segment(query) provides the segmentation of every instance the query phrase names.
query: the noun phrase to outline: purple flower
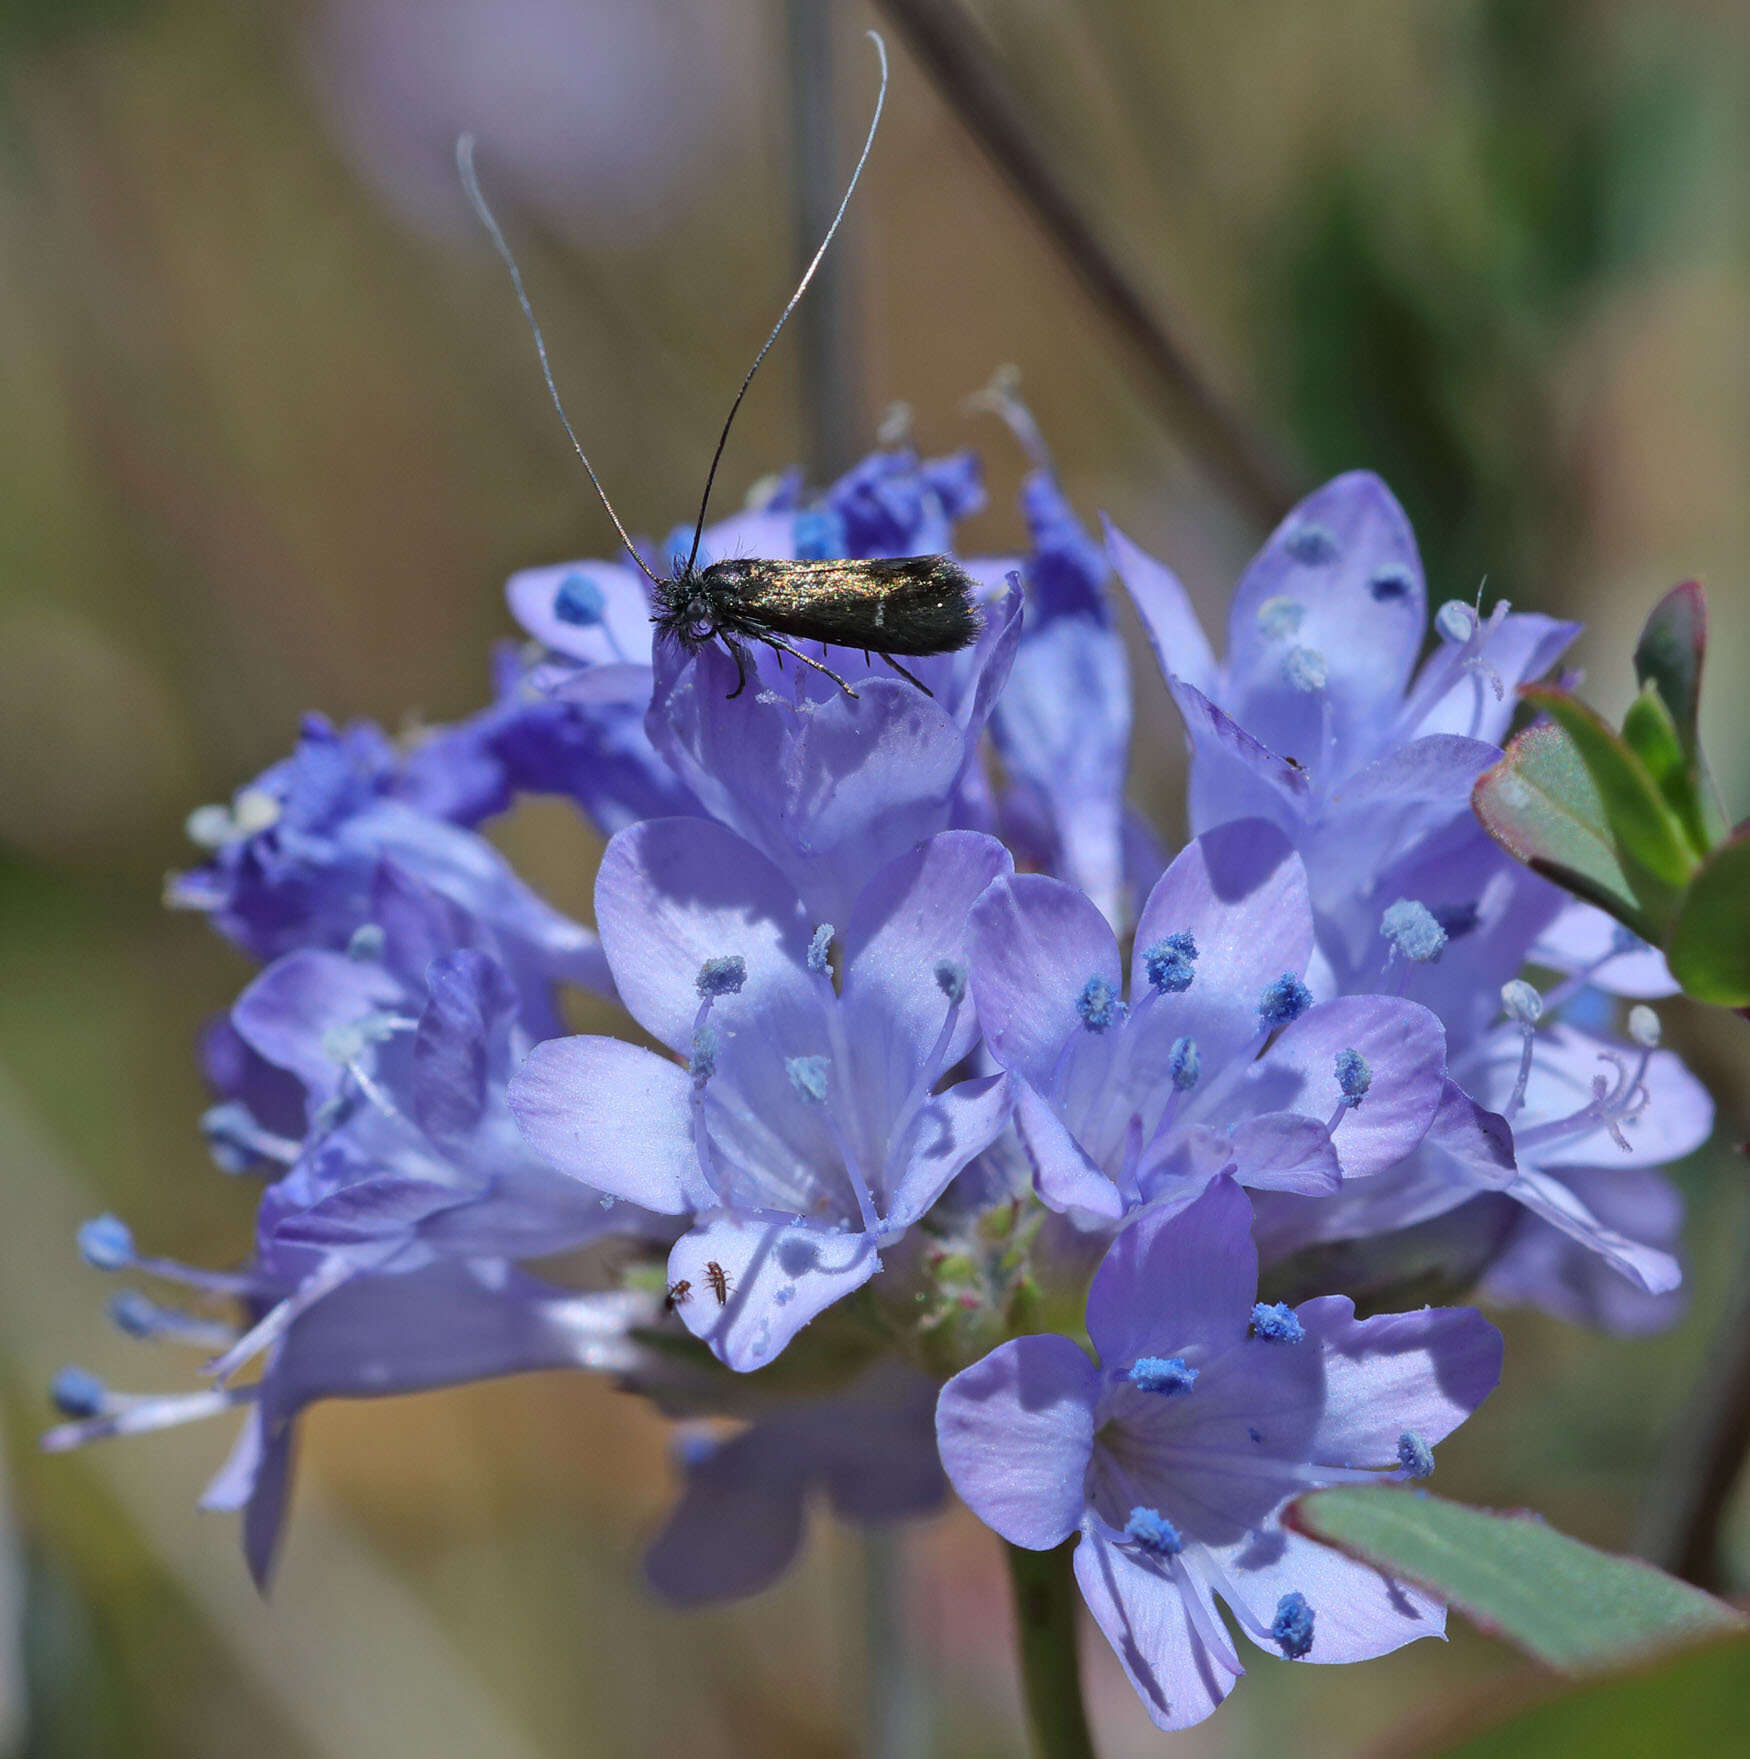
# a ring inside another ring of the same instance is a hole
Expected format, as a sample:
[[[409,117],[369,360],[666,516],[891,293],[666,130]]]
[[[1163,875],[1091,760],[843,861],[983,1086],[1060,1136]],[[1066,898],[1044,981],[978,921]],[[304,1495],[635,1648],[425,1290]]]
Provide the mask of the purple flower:
[[[947,1485],[937,1454],[934,1423],[937,1384],[898,1363],[882,1363],[841,1393],[778,1407],[727,1440],[691,1434],[676,1450],[686,1470],[685,1492],[645,1557],[651,1583],[670,1601],[691,1605],[743,1597],[763,1590],[787,1568],[800,1544],[809,1496],[821,1492],[841,1519],[880,1525],[934,1511],[945,1501]]]
[[[190,816],[190,834],[211,852],[205,865],[172,878],[166,896],[171,905],[204,911],[225,936],[265,961],[302,947],[343,948],[368,921],[379,868],[390,864],[461,908],[497,934],[509,963],[541,982],[562,979],[605,989],[606,977],[594,936],[539,899],[485,840],[462,825],[434,816],[403,797],[403,790],[432,795],[431,759],[405,766],[380,732],[366,723],[340,732],[321,716],[306,716],[296,751],[239,792],[228,807],[206,806]],[[477,799],[474,788],[457,793]]]
[[[976,1042],[977,1027],[963,972],[968,905],[1010,863],[1000,844],[971,832],[945,832],[873,871],[836,928],[810,913],[783,875],[757,850],[721,826],[693,818],[649,822],[618,834],[604,855],[596,890],[597,921],[622,999],[637,1022],[677,1059],[610,1038],[576,1037],[538,1045],[511,1083],[510,1103],[530,1145],[560,1171],[660,1214],[694,1217],[669,1259],[670,1284],[689,1286],[678,1314],[733,1369],[762,1367],[814,1316],[879,1270],[879,1250],[921,1218],[956,1173],[994,1139],[1008,1116],[1007,1082],[994,1075],[935,1089]]]
[[[244,1553],[257,1584],[265,1591],[273,1568],[289,1498],[296,1420],[306,1406],[322,1398],[375,1398],[526,1371],[571,1367],[627,1374],[644,1360],[631,1331],[654,1320],[655,1299],[624,1292],[580,1294],[551,1287],[501,1264],[444,1262],[408,1276],[358,1279],[299,1314],[275,1342],[258,1383],[164,1395],[115,1395],[99,1387],[94,1411],[45,1435],[42,1445],[55,1452],[111,1436],[145,1433],[242,1407],[246,1420],[229,1459],[205,1492],[203,1507],[243,1511]],[[185,1328],[163,1323],[142,1333],[192,1342]]]
[[[1192,740],[1191,823],[1197,831],[1239,816],[1265,816],[1283,827],[1308,865],[1315,907],[1322,915],[1364,909],[1371,929],[1394,895],[1373,896],[1376,876],[1427,836],[1468,815],[1470,784],[1495,758],[1515,705],[1517,684],[1546,672],[1578,632],[1578,626],[1498,606],[1485,620],[1461,602],[1447,603],[1435,618],[1440,644],[1418,670],[1426,623],[1422,569],[1408,521],[1385,485],[1368,472],[1337,477],[1301,503],[1278,528],[1240,581],[1230,607],[1226,662],[1218,664],[1181,585],[1168,569],[1109,528],[1111,559],[1136,604]]]
[[[1035,1164],[1038,1193],[1050,1206],[1114,1220],[1139,1204],[1167,1200],[1181,1206],[1223,1173],[1255,1188],[1318,1194],[1383,1171],[1412,1151],[1432,1120],[1444,1084],[1444,1042],[1438,1021],[1419,1005],[1388,997],[1348,997],[1315,1005],[1302,978],[1313,949],[1313,925],[1303,867],[1279,829],[1257,820],[1230,824],[1193,841],[1160,878],[1138,918],[1127,1003],[1118,945],[1108,924],[1083,893],[1036,874],[998,881],[973,909],[969,932],[971,979],[990,1053],[1012,1076],[1018,1125]]]
[[[1079,1534],[1074,1564],[1082,1594],[1157,1726],[1172,1729],[1198,1722],[1216,1707],[1243,1669],[1214,1602],[1218,1596],[1255,1643],[1293,1658],[1332,1663],[1368,1659],[1444,1629],[1443,1608],[1430,1597],[1285,1528],[1283,1504],[1307,1487],[1421,1475],[1432,1449],[1479,1405],[1499,1380],[1501,1337],[1471,1310],[1433,1310],[1356,1320],[1350,1300],[1324,1296],[1293,1310],[1302,1336],[1280,1339],[1256,1324],[1256,1263],[1245,1196],[1224,1179],[1177,1216],[1145,1211],[1115,1242],[1089,1290],[1087,1325],[1098,1361],[1064,1336],[1031,1336],[1008,1342],[946,1384],[938,1406],[938,1436],[949,1479],[974,1512],[1012,1544],[1043,1551]]]

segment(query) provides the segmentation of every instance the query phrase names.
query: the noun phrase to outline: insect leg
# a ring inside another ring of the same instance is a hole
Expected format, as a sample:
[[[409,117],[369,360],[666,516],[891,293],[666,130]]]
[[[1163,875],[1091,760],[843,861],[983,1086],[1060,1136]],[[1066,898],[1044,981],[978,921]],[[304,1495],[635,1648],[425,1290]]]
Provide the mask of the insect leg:
[[[736,687],[729,693],[725,700],[732,700],[742,694],[747,682],[747,650],[742,643],[726,635],[724,639],[725,645],[738,667],[738,679]]]
[[[882,658],[891,668],[914,685],[928,697],[933,698],[933,691],[920,679],[903,666],[890,654],[883,652]]]
[[[772,636],[762,634],[757,638],[776,652],[788,653],[801,662],[828,677],[850,698],[857,699],[858,693],[840,676],[822,663],[814,660],[797,649]]]

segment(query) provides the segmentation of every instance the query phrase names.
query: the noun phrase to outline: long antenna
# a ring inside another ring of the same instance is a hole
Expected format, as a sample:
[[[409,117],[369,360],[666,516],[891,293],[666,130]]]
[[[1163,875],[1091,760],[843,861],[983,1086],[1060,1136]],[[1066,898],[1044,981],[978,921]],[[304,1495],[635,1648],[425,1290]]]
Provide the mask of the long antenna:
[[[556,384],[542,331],[531,305],[517,261],[480,188],[474,164],[474,135],[466,132],[457,139],[456,158],[459,176],[472,209],[489,235],[508,273],[534,340],[548,392],[566,432],[630,558],[654,585],[662,584],[636,550],[581,445],[565,409]]]
[[[867,34],[875,46],[880,66],[880,88],[866,139],[832,223],[740,386],[722,429],[707,476],[687,566],[689,572],[696,561],[714,479],[733,422],[758,369],[813,278],[844,217],[876,137],[888,84],[888,62],[884,42],[877,32],[870,30]]]

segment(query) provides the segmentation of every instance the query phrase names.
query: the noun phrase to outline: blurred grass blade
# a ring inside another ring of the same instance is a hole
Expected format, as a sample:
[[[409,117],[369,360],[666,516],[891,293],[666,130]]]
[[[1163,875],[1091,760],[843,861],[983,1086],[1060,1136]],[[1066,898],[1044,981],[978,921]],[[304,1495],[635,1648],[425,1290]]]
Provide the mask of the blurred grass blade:
[[[1743,1617],[1724,1603],[1639,1560],[1599,1552],[1551,1528],[1535,1516],[1479,1510],[1414,1491],[1371,1487],[1316,1490],[1291,1503],[1286,1519],[1294,1529],[1437,1593],[1472,1620],[1557,1671],[1578,1672],[1607,1667],[1650,1650],[1746,1627]]]
[[[1549,1755],[1582,1754],[1588,1759],[1641,1759],[1652,1753],[1722,1755],[1741,1749],[1750,1720],[1750,1636],[1693,1646],[1655,1663],[1584,1682],[1465,1735],[1415,1750],[1430,1759],[1548,1759]]]
[[[1485,829],[1516,858],[1583,898],[1603,908],[1643,937],[1656,943],[1663,939],[1660,926],[1642,909],[1616,855],[1601,796],[1574,743],[1560,727],[1543,723],[1518,734],[1508,745],[1503,759],[1476,781],[1472,804]]]
[[[1687,994],[1698,1000],[1736,1008],[1750,1007],[1750,827],[1743,827],[1704,861],[1679,904],[1664,947],[1672,973]]]
[[[1522,699],[1549,716],[1567,734],[1592,779],[1603,809],[1611,844],[1637,898],[1655,919],[1664,922],[1698,860],[1686,845],[1682,832],[1644,765],[1621,736],[1590,707],[1564,691],[1534,684],[1521,690]]]

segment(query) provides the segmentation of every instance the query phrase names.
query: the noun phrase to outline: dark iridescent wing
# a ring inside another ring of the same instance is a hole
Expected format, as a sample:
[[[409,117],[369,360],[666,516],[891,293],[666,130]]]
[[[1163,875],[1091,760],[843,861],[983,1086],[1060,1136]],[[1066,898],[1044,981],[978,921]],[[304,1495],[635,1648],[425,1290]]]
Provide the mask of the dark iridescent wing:
[[[979,618],[972,599],[976,584],[952,558],[940,555],[878,560],[742,561],[738,610],[747,621],[788,637],[898,655],[924,656],[954,651],[969,644],[978,634]]]

